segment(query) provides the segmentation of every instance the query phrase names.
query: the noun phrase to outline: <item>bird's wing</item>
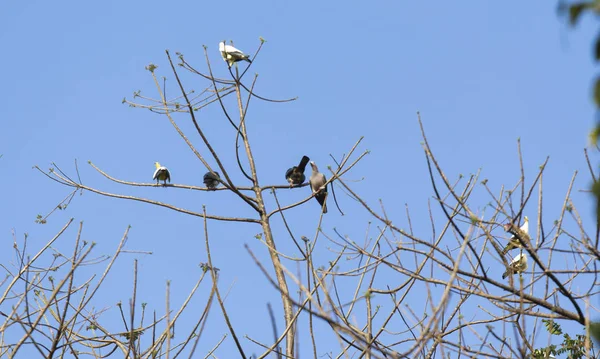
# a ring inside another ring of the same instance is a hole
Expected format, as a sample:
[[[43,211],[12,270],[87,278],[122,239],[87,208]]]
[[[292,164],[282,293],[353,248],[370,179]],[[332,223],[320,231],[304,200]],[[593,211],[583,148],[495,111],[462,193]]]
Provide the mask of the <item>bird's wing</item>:
[[[153,179],[156,180],[160,170],[160,167],[156,169],[153,176]]]
[[[317,175],[318,180],[318,184],[319,188],[323,186],[324,186],[327,181],[325,175],[323,173],[319,173],[318,177]],[[326,188],[325,189],[326,191]]]
[[[518,262],[521,258],[520,259],[520,254],[518,255],[514,258],[512,260],[510,264],[512,266],[517,263],[518,263]]]
[[[225,52],[226,52],[231,55],[236,56],[245,56],[245,54],[243,52],[236,48],[230,45],[225,45]]]
[[[294,171],[294,169],[297,167],[293,167],[291,168],[290,168],[286,171],[285,176],[286,179],[289,179]]]
[[[312,191],[312,193],[316,192],[316,189],[317,191],[319,187],[316,183],[316,180],[314,174],[310,176],[309,181],[310,186]]]

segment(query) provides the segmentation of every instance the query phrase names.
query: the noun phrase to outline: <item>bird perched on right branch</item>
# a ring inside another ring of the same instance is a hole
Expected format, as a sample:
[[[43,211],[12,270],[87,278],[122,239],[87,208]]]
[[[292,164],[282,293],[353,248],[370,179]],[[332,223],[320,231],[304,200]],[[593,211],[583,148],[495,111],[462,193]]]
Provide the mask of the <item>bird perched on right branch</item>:
[[[203,181],[207,188],[213,190],[219,185],[220,181],[219,182],[220,176],[218,172],[208,172],[203,176]]]
[[[246,61],[250,63],[253,62],[249,59],[249,55],[244,54],[243,52],[234,47],[230,45],[226,45],[225,41],[219,42],[219,50],[223,59],[223,60],[227,62],[230,68],[235,62],[242,61]]]
[[[310,185],[313,193],[319,192],[315,196],[316,199],[323,208],[323,213],[327,213],[327,206],[325,202],[327,197],[327,188],[325,185],[327,181],[324,174],[320,173],[317,166],[314,161],[310,162],[312,169],[312,173],[309,180]]]
[[[521,273],[527,269],[527,255],[523,253],[521,253],[515,257],[511,262],[508,267],[507,270],[503,273],[502,278],[505,279],[508,275],[512,275],[516,273]]]
[[[502,252],[502,255],[504,255],[509,251],[514,248],[520,248],[522,247],[521,243],[518,238],[514,235],[509,239],[509,242],[506,246]],[[520,228],[520,230],[524,232],[525,234],[529,235],[529,221],[527,216],[525,216],[524,219],[524,223]],[[525,241],[529,240],[529,238],[520,238]]]
[[[303,156],[299,164],[298,165],[288,169],[285,174],[285,177],[290,184],[290,186],[302,184],[306,178],[304,174],[306,166],[310,160],[308,156]]]

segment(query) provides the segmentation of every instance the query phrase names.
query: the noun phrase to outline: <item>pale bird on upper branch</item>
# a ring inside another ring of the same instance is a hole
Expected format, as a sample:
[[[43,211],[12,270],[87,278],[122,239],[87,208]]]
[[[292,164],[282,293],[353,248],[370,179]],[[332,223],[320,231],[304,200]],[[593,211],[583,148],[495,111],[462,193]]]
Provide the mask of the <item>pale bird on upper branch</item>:
[[[225,45],[225,41],[219,42],[219,50],[223,59],[223,60],[227,62],[230,68],[235,62],[242,61],[246,61],[250,63],[253,62],[249,59],[249,55],[245,54],[240,50],[230,45]]]
[[[509,242],[506,246],[502,252],[502,255],[504,255],[509,251],[512,249],[517,248],[522,248],[521,242],[519,240],[514,234],[509,240]],[[525,216],[524,219],[524,224],[520,227],[521,231],[525,232],[528,236],[529,234],[529,221],[527,216]],[[524,240],[528,240],[528,238],[521,238]]]
[[[502,277],[504,279],[508,276],[517,273],[521,273],[527,269],[527,255],[523,253],[521,253],[518,255],[512,260],[507,269],[503,274]]]
[[[153,176],[153,179],[157,181],[157,185],[161,179],[164,183],[165,186],[166,184],[167,179],[168,180],[170,184],[170,174],[169,170],[165,167],[161,166],[159,162],[155,162],[155,165],[156,169]]]

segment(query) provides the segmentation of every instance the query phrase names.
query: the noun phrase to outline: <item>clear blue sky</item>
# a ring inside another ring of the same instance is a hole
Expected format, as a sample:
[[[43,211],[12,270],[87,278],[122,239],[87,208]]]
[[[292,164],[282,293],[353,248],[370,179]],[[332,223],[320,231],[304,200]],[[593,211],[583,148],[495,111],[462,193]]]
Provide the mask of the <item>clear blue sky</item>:
[[[332,162],[328,155],[342,156],[361,136],[365,136],[361,150],[372,151],[347,177],[364,180],[354,186],[371,205],[382,197],[388,213],[400,227],[406,227],[405,204],[410,205],[415,233],[429,237],[427,203],[431,195],[416,115],[420,110],[432,147],[450,176],[474,173],[481,167],[492,188],[515,185],[519,175],[515,140],[521,138],[527,177],[530,181],[547,155],[551,158],[545,181],[548,227],[557,214],[574,170],[581,171],[575,189],[586,189],[589,183],[583,152],[594,116],[590,93],[594,69],[590,52],[596,24],[588,19],[572,32],[556,14],[556,3],[539,1],[509,4],[500,2],[423,3],[409,2],[198,2],[118,1],[84,2],[0,2],[0,31],[3,109],[0,124],[0,167],[5,175],[0,182],[0,263],[13,259],[11,231],[29,233],[32,249],[46,242],[71,216],[84,223],[84,238],[98,243],[96,254],[108,254],[114,249],[127,226],[132,225],[128,248],[152,251],[154,255],[125,255],[113,274],[112,288],[99,294],[97,304],[110,305],[129,299],[133,257],[140,259],[140,300],[163,313],[165,280],[172,280],[173,303],[180,303],[199,274],[198,263],[206,261],[201,220],[160,208],[86,193],[75,198],[69,209],[52,216],[44,227],[34,223],[37,213],[46,214],[68,191],[30,168],[35,164],[47,169],[53,161],[72,174],[74,158],[79,160],[83,182],[99,189],[157,199],[200,212],[203,204],[215,215],[246,215],[250,213],[233,195],[158,188],[132,189],[109,182],[86,165],[88,159],[119,179],[150,183],[155,160],[171,168],[173,183],[200,185],[205,171],[164,117],[120,104],[138,90],[147,96],[158,97],[145,65],[155,63],[158,76],[166,76],[170,95],[177,93],[164,51],[184,53],[186,60],[202,70],[206,68],[202,44],[207,45],[215,73],[226,77],[226,66],[219,56],[216,45],[223,39],[234,40],[237,47],[252,54],[258,47],[260,36],[268,40],[251,70],[259,74],[257,93],[274,98],[299,97],[294,103],[281,104],[253,102],[247,119],[262,184],[284,184],[283,172],[307,153],[325,171]],[[228,299],[233,321],[241,333],[267,341],[271,332],[258,323],[268,318],[265,303],[271,301],[280,318],[281,307],[277,296],[244,250],[245,242],[265,261],[268,252],[253,237],[261,228],[251,224],[210,223],[214,264],[221,269],[223,291],[232,286]],[[199,112],[197,117],[240,184],[248,185],[235,170],[231,130],[216,106]],[[361,241],[369,219],[364,210],[338,190],[338,198],[347,215],[342,218],[331,205],[322,227],[330,233],[334,227]],[[311,236],[318,219],[318,205],[313,201],[290,213],[296,234]],[[211,347],[225,330],[216,306],[210,331],[201,343],[204,349]],[[279,223],[275,223],[277,245],[282,252],[295,256],[297,252]],[[586,218],[591,218],[593,206],[587,194],[575,192],[573,198]],[[207,84],[202,79],[187,74],[182,77],[190,89],[202,90]],[[185,116],[175,117],[200,148],[200,140]],[[305,197],[307,188],[280,195],[286,203]],[[74,225],[57,246],[69,249],[77,231]],[[322,241],[320,264],[326,264],[332,255]],[[245,340],[249,353],[261,351]],[[230,345],[221,349],[221,358],[230,353]],[[201,289],[202,299],[209,289],[208,282]],[[535,206],[527,212],[535,218]]]

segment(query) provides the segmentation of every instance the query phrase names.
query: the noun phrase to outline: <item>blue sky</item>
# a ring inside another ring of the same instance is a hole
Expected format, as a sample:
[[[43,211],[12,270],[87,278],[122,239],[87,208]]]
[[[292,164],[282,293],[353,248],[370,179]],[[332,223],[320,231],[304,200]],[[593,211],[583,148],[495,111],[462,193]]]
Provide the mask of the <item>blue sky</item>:
[[[71,174],[77,158],[84,183],[103,190],[157,199],[198,211],[206,204],[208,212],[218,215],[251,215],[235,196],[225,193],[193,193],[161,188],[128,188],[107,181],[85,163],[88,159],[118,179],[149,183],[157,160],[170,168],[174,183],[200,185],[205,170],[163,116],[122,105],[123,96],[131,100],[133,91],[157,98],[156,90],[145,65],[158,64],[157,75],[167,77],[168,94],[177,92],[164,51],[180,52],[198,69],[206,69],[202,45],[206,45],[215,74],[227,77],[226,65],[219,57],[216,44],[223,39],[234,40],[237,47],[253,54],[263,36],[267,41],[249,74],[258,73],[257,93],[272,98],[299,97],[295,102],[281,104],[252,102],[247,120],[261,184],[284,184],[283,173],[306,153],[324,170],[333,163],[328,154],[340,157],[363,135],[361,150],[372,151],[348,176],[350,180],[365,179],[353,186],[371,205],[383,198],[388,215],[401,227],[406,227],[405,205],[409,205],[416,234],[430,235],[427,207],[431,194],[416,113],[420,111],[433,150],[451,178],[481,170],[493,189],[515,185],[519,176],[516,139],[520,137],[528,181],[532,180],[540,164],[550,155],[549,167],[544,181],[546,213],[558,213],[574,171],[579,171],[573,199],[586,219],[591,219],[593,206],[586,193],[576,192],[590,185],[583,154],[595,113],[589,96],[594,71],[591,50],[596,25],[588,18],[574,31],[556,14],[556,4],[540,1],[515,4],[480,2],[447,3],[383,2],[343,3],[258,1],[248,2],[53,2],[33,1],[0,3],[0,39],[4,54],[0,59],[4,82],[0,94],[5,103],[0,126],[0,168],[11,175],[1,178],[0,262],[13,258],[11,233],[29,233],[32,245],[45,243],[71,216],[84,223],[84,238],[98,243],[96,254],[111,253],[128,225],[132,226],[128,247],[155,253],[151,255],[128,255],[119,263],[111,290],[99,294],[99,301],[109,305],[129,298],[133,258],[140,259],[140,296],[162,311],[165,280],[171,280],[176,302],[180,302],[199,274],[198,263],[206,261],[201,220],[160,208],[86,193],[76,197],[68,209],[52,216],[44,227],[34,223],[37,213],[46,214],[68,191],[31,169],[35,164],[47,169],[53,161]],[[270,335],[253,332],[256,323],[267,319],[265,303],[271,300],[278,315],[281,309],[276,296],[242,246],[248,242],[263,261],[267,259],[267,250],[252,237],[261,231],[257,225],[214,222],[209,225],[215,265],[222,269],[222,289],[232,287],[228,302],[239,331],[267,340]],[[247,185],[235,168],[231,129],[216,105],[198,112],[199,121],[239,184]],[[364,210],[338,190],[338,199],[346,214],[343,218],[331,207],[322,227],[362,239],[369,219]],[[318,205],[312,201],[290,213],[296,234],[312,236],[318,219]],[[274,224],[278,249],[295,256],[293,245],[278,221]],[[211,346],[224,330],[216,309],[212,318],[215,330],[203,345]],[[189,89],[203,90],[208,83],[190,74],[181,75]],[[305,188],[279,194],[286,203],[303,198],[309,191]],[[184,115],[175,118],[200,148],[200,140]],[[77,229],[73,227],[58,246],[69,249]],[[321,264],[326,264],[332,255],[323,241]],[[479,199],[481,207],[490,200],[483,196]],[[226,358],[229,348],[222,348],[221,356]],[[535,205],[527,211],[535,218]]]

